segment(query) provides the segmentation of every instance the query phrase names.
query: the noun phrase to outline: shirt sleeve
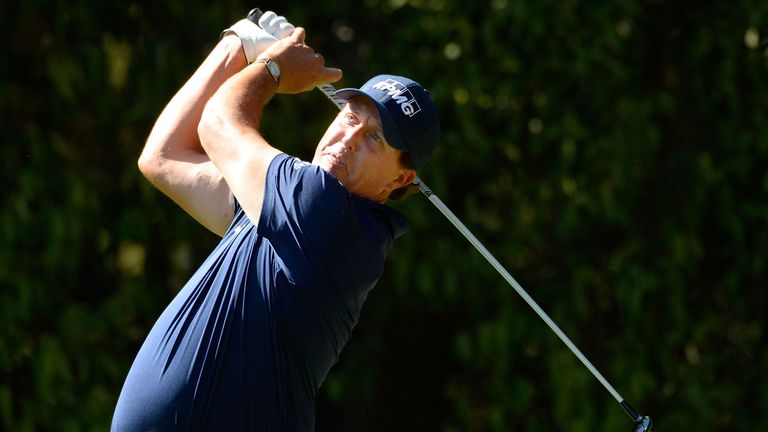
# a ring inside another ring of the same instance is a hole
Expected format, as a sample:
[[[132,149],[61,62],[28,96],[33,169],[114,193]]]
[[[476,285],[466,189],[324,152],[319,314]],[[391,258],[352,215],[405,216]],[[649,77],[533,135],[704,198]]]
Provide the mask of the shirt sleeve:
[[[269,240],[279,255],[287,257],[284,262],[302,261],[306,265],[314,267],[326,274],[331,273],[346,260],[353,249],[359,235],[358,231],[359,227],[350,195],[340,182],[319,167],[281,153],[273,159],[268,170],[265,187],[264,200],[258,226],[259,233]]]

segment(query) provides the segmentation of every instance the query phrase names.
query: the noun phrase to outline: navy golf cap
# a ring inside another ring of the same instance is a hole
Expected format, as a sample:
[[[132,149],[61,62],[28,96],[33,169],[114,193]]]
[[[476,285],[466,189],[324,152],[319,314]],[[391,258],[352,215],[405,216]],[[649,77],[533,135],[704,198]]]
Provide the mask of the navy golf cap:
[[[366,82],[360,89],[352,88],[345,88],[336,91],[335,96],[347,101],[357,96],[367,96],[376,104],[382,120],[383,132],[387,141],[391,146],[404,152],[410,153],[415,168],[421,168],[430,158],[439,141],[440,129],[437,112],[429,93],[418,83],[408,78],[392,75],[379,75]]]

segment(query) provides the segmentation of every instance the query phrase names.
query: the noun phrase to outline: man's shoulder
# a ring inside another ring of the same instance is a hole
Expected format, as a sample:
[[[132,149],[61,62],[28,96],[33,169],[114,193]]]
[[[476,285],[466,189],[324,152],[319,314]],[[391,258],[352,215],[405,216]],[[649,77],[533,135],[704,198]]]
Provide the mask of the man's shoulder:
[[[269,172],[269,176],[278,181],[273,183],[273,186],[281,187],[290,186],[296,186],[300,185],[303,189],[308,184],[317,183],[325,191],[336,193],[346,193],[347,191],[339,181],[320,167],[290,155],[283,153],[273,159]],[[323,191],[312,190],[315,192],[321,192]]]
[[[409,229],[409,222],[406,216],[399,211],[387,205],[378,203],[361,197],[352,197],[362,214],[365,214],[368,219],[374,224],[380,227],[390,239],[395,239],[406,233]]]

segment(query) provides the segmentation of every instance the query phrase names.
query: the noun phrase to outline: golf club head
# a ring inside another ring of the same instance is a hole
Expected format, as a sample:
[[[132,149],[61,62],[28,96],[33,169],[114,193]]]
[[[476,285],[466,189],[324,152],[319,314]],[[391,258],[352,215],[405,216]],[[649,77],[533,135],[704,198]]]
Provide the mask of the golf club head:
[[[634,432],[646,432],[651,431],[652,427],[652,422],[651,418],[647,416],[644,416],[639,419],[638,418],[635,428],[631,431]]]

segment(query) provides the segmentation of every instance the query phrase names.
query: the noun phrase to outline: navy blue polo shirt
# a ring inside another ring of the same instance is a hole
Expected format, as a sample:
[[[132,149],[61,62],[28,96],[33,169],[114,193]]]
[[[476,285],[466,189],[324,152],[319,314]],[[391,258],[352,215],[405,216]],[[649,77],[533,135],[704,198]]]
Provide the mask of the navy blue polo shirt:
[[[404,233],[408,225],[403,215],[388,207],[350,194],[336,179],[320,168],[281,153],[269,164],[263,207],[258,226],[254,226],[236,202],[234,220],[222,240],[158,319],[140,350],[125,381],[112,421],[112,431],[186,430],[249,431],[313,431],[317,391],[348,340],[368,294],[382,274],[385,259],[395,238]]]

